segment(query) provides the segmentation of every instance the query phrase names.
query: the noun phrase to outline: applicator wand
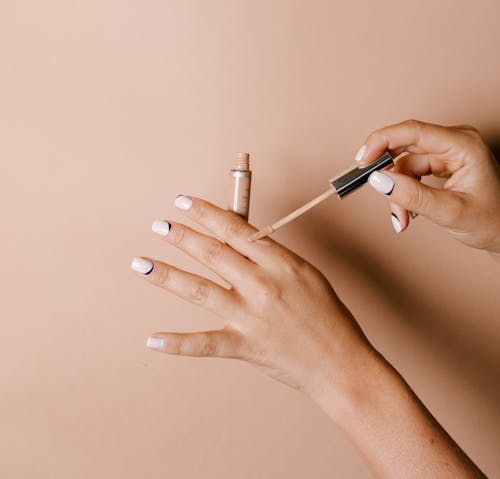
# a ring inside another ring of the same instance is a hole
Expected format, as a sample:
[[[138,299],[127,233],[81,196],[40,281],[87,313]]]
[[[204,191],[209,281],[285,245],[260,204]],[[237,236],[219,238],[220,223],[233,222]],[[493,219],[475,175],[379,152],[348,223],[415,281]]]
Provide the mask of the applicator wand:
[[[386,152],[376,160],[368,165],[355,167],[341,173],[329,180],[331,188],[304,205],[273,224],[268,226],[249,236],[247,240],[253,241],[267,236],[279,228],[295,219],[332,195],[336,193],[339,198],[342,199],[359,188],[367,182],[369,177],[372,172],[388,168],[394,165],[394,162],[401,157],[408,153],[404,152],[394,159],[390,153]]]

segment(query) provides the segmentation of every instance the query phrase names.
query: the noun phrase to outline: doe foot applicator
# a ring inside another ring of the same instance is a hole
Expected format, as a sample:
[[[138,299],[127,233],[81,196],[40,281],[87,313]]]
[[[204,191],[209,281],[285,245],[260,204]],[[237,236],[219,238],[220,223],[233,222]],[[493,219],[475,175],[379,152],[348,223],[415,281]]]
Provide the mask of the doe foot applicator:
[[[329,180],[331,188],[278,221],[262,229],[248,237],[248,241],[254,241],[270,234],[282,226],[290,222],[326,199],[335,193],[337,194],[338,198],[342,199],[359,188],[367,182],[369,177],[372,172],[388,168],[394,165],[394,162],[401,157],[407,155],[406,151],[394,159],[390,153],[387,152],[368,165],[364,166],[357,166],[337,175]]]

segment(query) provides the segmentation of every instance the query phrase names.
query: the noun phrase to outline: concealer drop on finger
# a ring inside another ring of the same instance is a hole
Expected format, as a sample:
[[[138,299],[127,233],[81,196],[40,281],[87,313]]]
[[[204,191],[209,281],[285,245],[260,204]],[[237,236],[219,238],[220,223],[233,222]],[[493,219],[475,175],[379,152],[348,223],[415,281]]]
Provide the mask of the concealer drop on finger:
[[[249,164],[249,154],[240,152],[236,154],[236,158],[233,168],[229,171],[230,183],[229,193],[230,192],[229,204],[228,208],[238,214],[246,220],[248,220],[250,203],[251,182],[252,174]]]

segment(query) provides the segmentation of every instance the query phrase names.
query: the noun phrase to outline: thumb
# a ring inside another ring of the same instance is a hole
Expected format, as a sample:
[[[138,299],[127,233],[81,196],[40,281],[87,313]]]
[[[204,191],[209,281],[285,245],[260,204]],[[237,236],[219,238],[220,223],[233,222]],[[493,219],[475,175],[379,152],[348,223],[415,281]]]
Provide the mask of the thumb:
[[[394,203],[408,210],[426,217],[432,221],[442,226],[450,227],[456,225],[463,211],[463,203],[462,198],[458,193],[448,190],[431,187],[420,182],[419,180],[400,173],[389,171],[380,172],[376,171],[371,174],[368,180],[369,184],[377,191],[387,197]]]

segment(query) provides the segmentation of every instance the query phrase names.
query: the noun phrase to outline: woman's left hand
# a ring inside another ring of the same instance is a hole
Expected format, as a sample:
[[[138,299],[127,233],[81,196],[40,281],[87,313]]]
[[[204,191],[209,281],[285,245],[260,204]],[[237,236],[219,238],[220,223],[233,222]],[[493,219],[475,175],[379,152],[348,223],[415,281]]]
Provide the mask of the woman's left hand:
[[[131,267],[149,282],[216,313],[225,320],[224,328],[218,330],[194,332],[155,332],[147,343],[150,348],[170,354],[235,358],[247,361],[259,367],[272,377],[315,397],[327,388],[340,396],[347,392],[351,378],[371,360],[374,351],[350,313],[337,296],[324,275],[309,263],[270,238],[264,238],[254,242],[248,241],[248,236],[258,230],[237,215],[198,198],[178,196],[175,203],[182,213],[213,233],[216,237],[207,236],[181,223],[156,221],[152,228],[165,240],[201,262],[230,284],[228,289],[206,278],[192,274],[160,261],[144,258],[135,258]]]
[[[309,263],[268,237],[251,242],[247,238],[257,230],[236,214],[222,209],[200,199],[181,196],[176,199],[176,204],[187,216],[213,233],[217,238],[200,233],[180,223],[154,222],[153,229],[167,241],[203,263],[230,284],[230,288],[156,260],[134,258],[132,268],[150,282],[216,313],[226,321],[224,327],[218,330],[197,332],[158,332],[148,339],[148,346],[159,351],[173,354],[237,358],[256,365],[270,376],[306,393],[346,432],[365,458],[377,478],[424,477],[484,478],[483,474],[440,426],[418,399],[405,381],[369,343],[351,314],[339,299],[325,277]]]

